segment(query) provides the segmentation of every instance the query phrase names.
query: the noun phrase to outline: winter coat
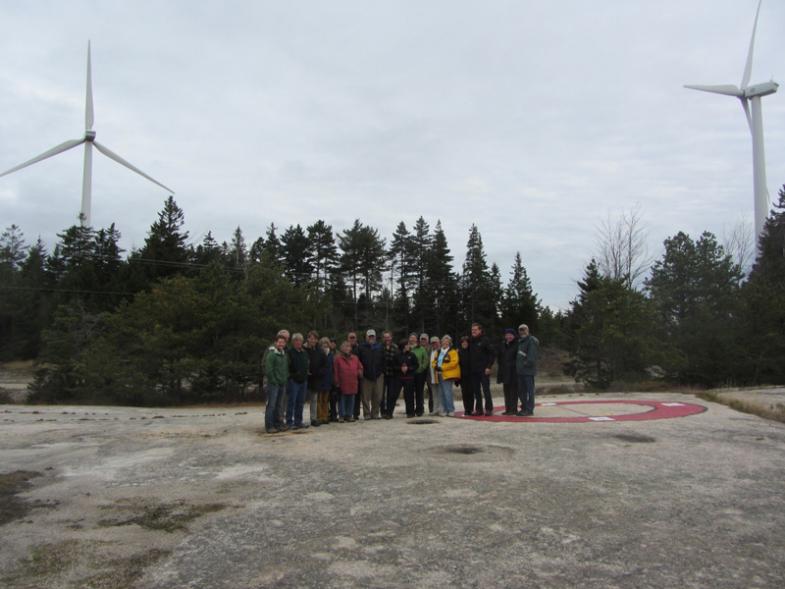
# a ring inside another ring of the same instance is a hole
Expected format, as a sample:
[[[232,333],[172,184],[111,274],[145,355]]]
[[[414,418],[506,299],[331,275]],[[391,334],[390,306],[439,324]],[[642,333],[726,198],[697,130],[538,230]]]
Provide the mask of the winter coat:
[[[383,362],[383,373],[387,376],[395,376],[399,374],[401,361],[400,360],[400,354],[397,346],[391,344],[389,349],[382,344]]]
[[[504,339],[498,351],[498,360],[497,383],[503,383],[512,384],[517,382],[516,360],[518,348],[518,339],[516,337],[510,344]]]
[[[364,342],[358,346],[358,353],[359,359],[363,367],[364,378],[373,381],[383,374],[384,368],[384,358],[382,345],[378,343],[371,344],[367,342]]]
[[[418,366],[418,360],[415,354],[412,351],[400,353],[400,365],[398,373],[398,378],[402,381],[410,381],[414,379],[414,376]],[[407,366],[405,374],[402,369],[403,364]]]
[[[286,385],[288,377],[288,359],[285,350],[278,351],[275,346],[271,346],[265,355],[265,361],[264,370],[268,385],[282,386]]]
[[[470,372],[470,365],[469,348],[465,349],[461,347],[458,348],[459,363],[462,379],[465,379],[468,383]]]
[[[516,363],[516,367],[518,375],[533,376],[537,374],[537,364],[538,358],[539,342],[536,337],[531,335],[519,339]]]
[[[289,362],[289,378],[296,383],[303,383],[307,380],[309,369],[309,359],[308,350],[303,347],[298,351],[293,347],[288,349],[287,353]]]
[[[416,371],[417,374],[420,374],[424,372],[428,369],[429,365],[430,350],[420,345],[416,345],[412,350],[412,353],[417,357],[418,365]]]
[[[438,366],[438,360],[441,350],[437,355],[433,362],[433,366],[439,376],[439,381],[454,380],[459,380],[461,377],[461,368],[458,350],[452,348],[447,351],[442,360],[441,371],[436,370]]]
[[[308,389],[312,391],[319,390],[323,379],[326,368],[326,356],[321,348],[318,345],[314,348],[307,347],[309,362]]]
[[[362,365],[358,357],[352,354],[348,358],[343,354],[338,354],[334,359],[333,371],[335,384],[342,394],[349,395],[356,395],[358,391],[358,380],[362,377],[363,373]]]
[[[472,337],[470,341],[469,351],[470,365],[470,372],[473,374],[479,374],[483,373],[485,369],[490,369],[493,365],[495,360],[495,356],[492,348],[486,336],[482,335],[477,338]]]

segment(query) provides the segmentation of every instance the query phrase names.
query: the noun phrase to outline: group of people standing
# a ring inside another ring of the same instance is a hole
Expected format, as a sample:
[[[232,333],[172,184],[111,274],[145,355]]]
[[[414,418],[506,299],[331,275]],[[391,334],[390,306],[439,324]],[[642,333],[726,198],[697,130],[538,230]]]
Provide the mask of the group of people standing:
[[[406,417],[422,416],[425,411],[425,394],[427,390],[429,414],[451,417],[455,415],[453,387],[460,385],[465,415],[493,415],[493,403],[490,390],[491,370],[498,356],[500,382],[504,382],[505,414],[532,415],[534,408],[534,383],[539,343],[525,325],[520,325],[517,338],[513,329],[506,330],[504,342],[497,355],[477,322],[471,325],[471,336],[462,336],[459,347],[454,347],[452,338],[413,334],[396,344],[390,331],[385,331],[379,343],[375,329],[367,329],[364,342],[358,342],[356,332],[350,332],[339,346],[334,338],[321,337],[313,330],[304,338],[302,334],[281,330],[263,358],[267,395],[265,426],[267,433],[310,427],[303,420],[304,403],[310,396],[310,425],[315,427],[334,422],[356,422],[362,413],[364,420],[392,418],[402,390]],[[520,397],[521,409],[516,409]]]

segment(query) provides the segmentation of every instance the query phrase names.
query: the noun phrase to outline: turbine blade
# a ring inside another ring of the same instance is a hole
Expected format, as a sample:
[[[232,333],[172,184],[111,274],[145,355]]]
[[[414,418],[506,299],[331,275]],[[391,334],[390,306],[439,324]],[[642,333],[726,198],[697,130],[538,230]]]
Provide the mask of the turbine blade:
[[[745,98],[741,98],[740,100],[742,104],[743,109],[745,113],[747,121],[752,133],[753,126],[748,101],[749,100]]]
[[[733,85],[684,85],[685,88],[714,93],[738,97],[742,97],[743,93],[739,88]]]
[[[143,172],[118,155],[99,143],[94,141],[93,144],[96,149],[103,154],[111,159],[133,171],[171,193],[174,194],[174,191]]]
[[[88,41],[86,88],[86,103],[85,118],[86,130],[92,130],[94,123],[93,96],[92,91],[91,68],[91,60],[90,41]]]
[[[756,31],[762,0],[759,0],[754,22],[748,53],[742,80],[741,85],[742,90],[746,89],[751,75],[753,56]]]
[[[83,143],[86,139],[79,139],[77,140],[73,140],[67,141],[33,158],[0,174],[0,177],[7,175],[43,160],[73,148]]]

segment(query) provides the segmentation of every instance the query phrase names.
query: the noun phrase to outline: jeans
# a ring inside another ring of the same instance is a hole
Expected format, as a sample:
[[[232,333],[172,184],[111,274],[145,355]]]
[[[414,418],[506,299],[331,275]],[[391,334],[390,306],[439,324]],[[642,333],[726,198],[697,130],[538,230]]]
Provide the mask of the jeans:
[[[358,395],[353,395],[341,394],[340,403],[340,416],[345,419],[353,417],[355,397]]]
[[[279,418],[280,402],[284,392],[284,385],[277,385],[267,384],[267,399],[265,413],[265,427],[267,430],[280,426],[281,422]]]
[[[447,414],[454,413],[455,409],[454,407],[453,384],[453,380],[442,380],[439,385],[441,394],[443,411]]]
[[[307,391],[307,382],[298,383],[290,379],[288,383],[288,402],[286,416],[286,421],[288,426],[297,425],[302,425],[303,419],[303,409]]]
[[[524,375],[518,374],[518,392],[522,407],[522,411],[529,413],[533,413],[535,404],[534,398],[535,394],[534,375]]]

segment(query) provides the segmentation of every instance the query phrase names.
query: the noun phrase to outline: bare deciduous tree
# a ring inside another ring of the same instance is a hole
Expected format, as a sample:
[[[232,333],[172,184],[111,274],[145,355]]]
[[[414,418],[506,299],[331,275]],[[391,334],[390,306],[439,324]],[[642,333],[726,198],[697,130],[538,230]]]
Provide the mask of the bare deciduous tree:
[[[598,236],[599,248],[598,261],[600,270],[604,275],[623,282],[628,288],[636,288],[638,284],[649,268],[651,261],[648,256],[647,240],[647,230],[643,225],[640,206],[637,205],[628,211],[623,211],[618,218],[614,219],[610,215],[598,226]]]
[[[738,219],[734,225],[729,229],[724,229],[722,243],[726,254],[730,255],[734,261],[739,267],[746,277],[749,272],[755,257],[755,247],[752,224],[749,220]]]

